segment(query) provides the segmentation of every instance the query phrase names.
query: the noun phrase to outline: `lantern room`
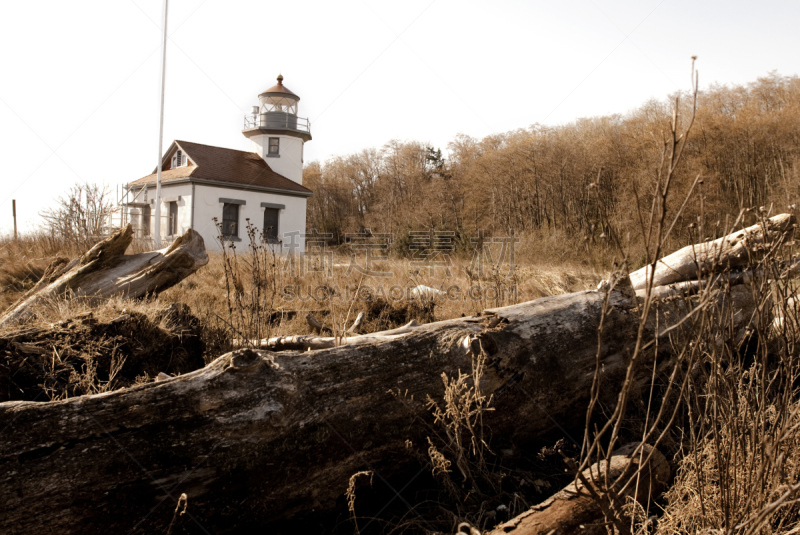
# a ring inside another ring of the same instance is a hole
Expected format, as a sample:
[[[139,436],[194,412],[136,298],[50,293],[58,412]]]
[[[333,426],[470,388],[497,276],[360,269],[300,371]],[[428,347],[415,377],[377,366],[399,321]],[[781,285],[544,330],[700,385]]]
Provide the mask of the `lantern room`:
[[[283,85],[283,75],[277,77],[277,84],[259,95],[260,105],[260,113],[287,113],[297,115],[298,102],[301,98]]]
[[[248,137],[269,130],[287,130],[292,131],[291,135],[299,137],[306,141],[311,139],[309,123],[307,119],[298,117],[298,103],[301,98],[283,84],[284,76],[278,75],[277,84],[258,95],[260,106],[253,106],[250,114],[245,117],[245,126],[243,133]]]
[[[251,114],[245,118],[245,132],[249,129],[279,129],[296,131],[300,133],[301,137],[310,139],[310,130],[308,120],[297,116],[300,97],[283,85],[284,77],[280,74],[277,78],[277,84],[263,92],[258,97],[260,104],[252,107]]]

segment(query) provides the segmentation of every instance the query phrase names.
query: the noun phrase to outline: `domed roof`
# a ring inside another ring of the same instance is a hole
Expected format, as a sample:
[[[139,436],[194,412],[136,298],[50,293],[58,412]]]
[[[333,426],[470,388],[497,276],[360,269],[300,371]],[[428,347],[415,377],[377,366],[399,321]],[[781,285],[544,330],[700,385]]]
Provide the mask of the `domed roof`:
[[[300,97],[283,85],[283,77],[280,73],[277,78],[277,84],[270,88],[266,90],[258,96],[260,98],[266,96],[281,96],[290,97],[298,101],[300,100]]]

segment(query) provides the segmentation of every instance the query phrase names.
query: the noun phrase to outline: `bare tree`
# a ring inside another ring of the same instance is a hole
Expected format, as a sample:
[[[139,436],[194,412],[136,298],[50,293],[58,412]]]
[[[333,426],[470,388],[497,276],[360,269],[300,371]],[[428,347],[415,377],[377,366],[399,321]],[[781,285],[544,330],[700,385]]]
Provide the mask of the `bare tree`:
[[[108,234],[111,229],[111,218],[116,209],[111,190],[108,185],[103,185],[84,183],[79,183],[74,185],[63,195],[58,198],[55,207],[44,211],[39,214],[46,220],[46,225],[52,235],[70,243],[85,243],[94,242]]]

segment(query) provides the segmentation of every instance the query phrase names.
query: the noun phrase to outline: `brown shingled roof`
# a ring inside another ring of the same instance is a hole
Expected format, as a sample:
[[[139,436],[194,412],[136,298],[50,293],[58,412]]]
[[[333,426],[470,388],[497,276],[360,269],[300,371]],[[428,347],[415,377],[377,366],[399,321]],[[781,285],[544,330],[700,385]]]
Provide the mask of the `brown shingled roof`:
[[[259,155],[254,153],[177,140],[173,142],[184,151],[190,160],[190,165],[173,169],[162,170],[162,183],[180,179],[191,178],[210,180],[247,186],[264,187],[309,195],[311,190],[273,171]],[[129,186],[142,185],[156,182],[156,174],[154,173],[129,183]]]

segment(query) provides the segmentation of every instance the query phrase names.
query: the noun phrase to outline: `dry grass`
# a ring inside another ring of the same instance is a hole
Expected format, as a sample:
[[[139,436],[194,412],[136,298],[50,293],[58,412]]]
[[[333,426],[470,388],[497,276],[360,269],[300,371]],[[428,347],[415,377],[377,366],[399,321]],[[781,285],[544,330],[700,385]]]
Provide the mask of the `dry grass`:
[[[386,277],[362,275],[355,269],[348,271],[351,258],[342,252],[319,257],[306,256],[302,273],[293,272],[285,257],[277,257],[274,271],[269,263],[261,263],[261,277],[254,277],[253,253],[236,251],[236,262],[218,253],[211,253],[209,264],[191,277],[161,294],[160,300],[186,303],[205,322],[217,328],[228,328],[238,339],[240,330],[249,339],[312,333],[305,319],[306,314],[311,314],[336,333],[346,329],[360,312],[366,312],[365,333],[401,326],[412,319],[427,322],[476,314],[485,309],[531,300],[539,297],[594,288],[601,278],[599,274],[583,266],[557,265],[550,262],[519,265],[509,275],[509,265],[504,265],[498,273],[470,274],[471,259],[453,258],[449,278],[439,266],[432,273],[406,259],[390,259],[372,263],[371,270],[392,274]],[[450,293],[431,300],[395,299],[417,285],[429,286]],[[253,306],[258,282],[278,289],[271,310],[263,305],[258,310]],[[260,316],[260,326],[253,327],[256,313]],[[231,265],[236,271],[236,277],[230,277]],[[357,262],[364,266],[364,258],[356,258]],[[233,305],[229,308],[229,291]],[[226,263],[230,274],[226,279]]]
[[[141,314],[160,327],[166,329],[170,328],[169,322],[160,317],[160,313],[173,303],[162,298],[147,300],[135,300],[118,297],[113,297],[99,303],[81,299],[49,299],[38,305],[33,316],[25,323],[24,328],[44,329],[71,318],[81,318],[90,316],[97,322],[106,323],[115,319],[124,314],[129,313]],[[0,336],[7,336],[19,330],[17,325],[0,330]]]
[[[31,288],[41,277],[47,267],[58,258],[73,258],[85,252],[93,244],[67,242],[42,231],[24,236],[17,240],[10,237],[0,237],[0,309],[5,309],[17,299],[21,293]]]
[[[357,535],[359,532],[357,517],[355,512],[356,490],[356,483],[358,478],[362,476],[368,476],[370,487],[372,484],[374,475],[372,471],[360,471],[355,473],[349,478],[348,485],[345,495],[349,512],[354,526],[354,531]]]
[[[717,434],[700,438],[680,461],[675,482],[666,495],[667,503],[656,533],[661,534],[685,534],[722,532],[726,529],[732,533],[759,533],[764,534],[797,533],[800,519],[800,509],[797,503],[800,474],[800,403],[796,402],[790,406],[788,415],[778,414],[784,408],[772,403],[753,414],[747,386],[736,392],[740,402],[732,415],[724,420]]]
[[[723,327],[695,333],[697,346],[701,348],[699,361],[689,375],[689,388],[681,401],[685,407],[687,419],[678,454],[678,472],[674,484],[666,494],[666,505],[656,533],[727,533],[768,535],[800,532],[800,399],[798,395],[800,339],[800,315],[794,304],[797,294],[793,286],[763,278],[752,282],[751,289],[759,306],[753,314],[751,332],[745,337],[733,338],[727,328],[731,318],[721,315],[711,320]],[[771,260],[767,261],[766,272],[771,280],[779,278],[778,267]],[[726,342],[720,343],[720,334]]]

